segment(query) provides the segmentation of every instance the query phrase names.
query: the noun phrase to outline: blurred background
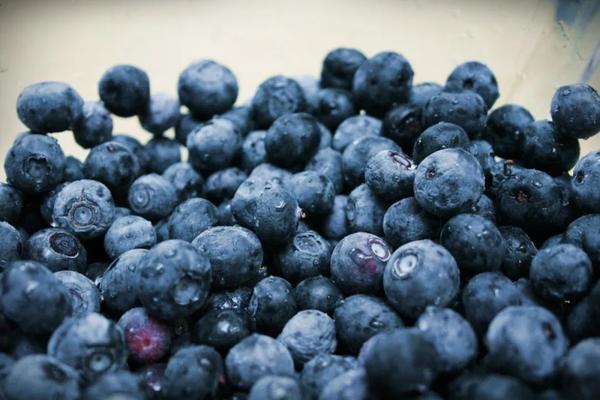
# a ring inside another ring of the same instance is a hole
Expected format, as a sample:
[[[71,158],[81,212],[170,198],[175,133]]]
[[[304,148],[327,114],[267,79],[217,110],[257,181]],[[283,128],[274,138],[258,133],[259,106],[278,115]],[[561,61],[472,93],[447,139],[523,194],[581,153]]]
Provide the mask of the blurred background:
[[[192,61],[199,58],[210,58],[228,65],[237,76],[240,86],[239,104],[247,101],[261,82],[273,74],[297,75],[302,74],[319,75],[322,60],[330,49],[342,46],[355,47],[369,56],[386,49],[400,52],[410,61],[415,71],[414,82],[432,81],[444,83],[448,74],[457,64],[469,60],[478,60],[488,65],[496,73],[501,95],[496,106],[510,102],[526,106],[537,119],[548,118],[551,97],[558,86],[584,79],[600,90],[600,71],[594,67],[600,59],[600,0],[513,0],[495,1],[473,0],[312,0],[294,1],[272,0],[173,0],[167,1],[115,0],[0,0],[0,155],[3,159],[16,135],[25,129],[16,116],[15,105],[18,94],[28,84],[45,80],[67,81],[87,100],[98,100],[97,83],[104,70],[115,64],[130,63],[145,69],[151,77],[151,90],[176,94],[177,75]],[[140,129],[137,118],[122,119],[114,116],[114,133],[129,133],[146,143],[152,136]],[[75,145],[70,132],[55,134],[66,152],[84,159],[86,152]],[[600,136],[581,143],[583,152],[600,149]]]

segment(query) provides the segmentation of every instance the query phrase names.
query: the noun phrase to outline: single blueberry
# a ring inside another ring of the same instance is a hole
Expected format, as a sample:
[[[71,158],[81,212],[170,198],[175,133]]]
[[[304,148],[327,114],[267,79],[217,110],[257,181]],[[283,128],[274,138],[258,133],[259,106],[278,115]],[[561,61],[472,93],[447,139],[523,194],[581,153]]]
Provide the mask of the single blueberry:
[[[388,260],[383,275],[383,285],[386,297],[394,309],[403,317],[416,318],[430,305],[444,307],[450,304],[458,295],[460,282],[459,270],[451,253],[443,247],[429,240],[425,239],[408,243],[398,248]]]
[[[99,95],[105,106],[112,113],[121,117],[129,117],[140,114],[144,111],[150,99],[150,85],[148,75],[144,71],[137,67],[130,65],[116,65],[107,70],[102,76],[99,83]]]
[[[47,192],[62,181],[65,164],[65,156],[57,140],[52,137],[40,134],[25,133],[18,136],[6,155],[4,166],[8,183],[18,189],[24,192],[33,194]]]
[[[178,82],[178,93],[181,103],[186,106],[195,117],[201,120],[207,119],[217,114],[223,113],[231,108],[237,99],[238,91],[238,84],[235,76],[231,70],[225,66],[215,61],[206,59],[196,61],[191,64],[180,74]]]
[[[65,83],[61,82],[46,81],[33,84],[28,86],[21,91],[17,100],[17,113],[19,118],[30,130],[41,133],[52,132],[61,132],[71,129],[82,114],[84,102],[77,92],[71,87]]]

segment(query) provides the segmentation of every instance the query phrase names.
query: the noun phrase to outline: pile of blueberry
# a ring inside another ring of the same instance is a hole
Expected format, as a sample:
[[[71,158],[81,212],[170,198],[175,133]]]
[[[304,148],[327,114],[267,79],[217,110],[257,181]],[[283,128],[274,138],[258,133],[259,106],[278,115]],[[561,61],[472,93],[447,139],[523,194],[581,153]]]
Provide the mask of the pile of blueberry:
[[[40,82],[24,88],[17,101],[18,117],[30,130],[17,137],[4,162],[7,181],[0,188],[0,400],[180,399],[318,400],[443,399],[598,399],[600,391],[600,150],[579,158],[579,141],[600,132],[600,96],[587,83],[559,87],[550,105],[551,120],[535,120],[525,108],[510,103],[491,110],[500,93],[492,70],[478,62],[466,62],[453,69],[444,86],[432,83],[413,84],[413,69],[401,54],[386,51],[367,58],[358,50],[339,48],[325,56],[320,78],[273,76],[262,83],[249,103],[235,107],[239,85],[229,68],[210,60],[195,61],[179,76],[177,97],[151,92],[147,73],[131,65],[112,66],[99,80],[99,101],[86,102],[65,82]],[[145,144],[126,134],[113,134],[112,116],[136,117],[152,138]],[[77,143],[90,151],[84,161],[65,155],[52,134],[71,130]],[[182,161],[182,146],[187,147],[187,161]]]

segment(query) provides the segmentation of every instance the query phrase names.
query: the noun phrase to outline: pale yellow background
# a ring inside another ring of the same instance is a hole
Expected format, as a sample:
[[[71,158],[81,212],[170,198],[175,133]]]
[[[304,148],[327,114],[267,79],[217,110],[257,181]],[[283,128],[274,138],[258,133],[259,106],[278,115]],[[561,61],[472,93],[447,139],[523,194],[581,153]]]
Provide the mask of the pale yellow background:
[[[463,61],[477,59],[489,65],[497,75],[501,94],[498,104],[517,102],[529,108],[536,118],[548,118],[550,100],[555,89],[560,85],[577,81],[600,37],[600,14],[584,30],[556,22],[554,0],[488,1],[299,0],[145,1],[88,0],[52,1],[0,0],[0,156],[2,160],[15,136],[25,129],[15,114],[15,101],[21,89],[32,81],[59,80],[71,83],[85,99],[97,99],[97,82],[103,71],[115,63],[131,63],[144,68],[151,77],[152,90],[175,94],[178,75],[194,58],[211,58],[228,65],[237,75],[240,85],[239,103],[247,100],[261,81],[274,74],[318,74],[326,51],[339,46],[353,46],[370,55],[383,50],[402,52],[410,61],[415,71],[415,83],[425,81],[443,82],[453,67]],[[115,132],[129,132],[146,142],[151,136],[139,128],[137,118],[125,119],[115,118]],[[75,146],[70,132],[56,134],[67,153],[85,157],[85,152]],[[600,148],[600,137],[582,143],[585,151]],[[596,71],[590,83],[600,89],[600,73]],[[576,19],[585,19],[590,2],[584,2],[584,7]]]

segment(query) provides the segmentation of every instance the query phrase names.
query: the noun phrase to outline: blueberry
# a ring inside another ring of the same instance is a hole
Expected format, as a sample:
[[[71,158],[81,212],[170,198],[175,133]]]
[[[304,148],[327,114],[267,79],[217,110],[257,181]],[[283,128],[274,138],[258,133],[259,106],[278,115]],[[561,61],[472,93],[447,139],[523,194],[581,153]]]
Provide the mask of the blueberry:
[[[301,209],[309,215],[312,216],[327,214],[333,205],[335,194],[335,188],[330,178],[322,174],[311,171],[304,171],[293,175],[288,183],[290,190],[296,198]]]
[[[60,82],[47,81],[33,84],[28,86],[21,91],[17,100],[17,114],[22,123],[26,125],[30,130],[41,133],[52,132],[60,132],[68,130],[72,127],[82,114],[84,102],[77,92],[66,83]]]
[[[489,176],[496,163],[494,150],[490,143],[484,140],[472,140],[468,145],[466,150],[470,153],[479,161],[480,165],[486,176],[486,178]]]
[[[333,205],[331,211],[321,219],[320,233],[327,239],[339,240],[346,236],[350,233],[349,227],[346,218],[346,209],[348,197],[344,195],[335,196]]]
[[[318,122],[319,129],[320,135],[319,150],[324,149],[331,148],[332,146],[333,135],[331,131],[323,124],[320,122]]]
[[[585,399],[593,399],[597,394],[600,389],[597,377],[600,372],[600,338],[591,338],[580,342],[571,348],[566,356],[561,372],[562,381],[566,391],[572,398]]]
[[[168,400],[175,400],[184,398],[188,398],[204,399],[213,398],[217,390],[218,384],[224,374],[224,370],[223,359],[213,348],[201,345],[199,346],[191,346],[183,348],[176,353],[170,358],[161,381],[162,391],[162,396]]]
[[[85,179],[72,182],[68,184],[57,194],[53,209],[53,221],[54,225],[62,228],[74,234],[81,239],[91,239],[98,238],[106,232],[112,223],[114,218],[114,204],[110,190],[100,182],[92,180]]]
[[[584,251],[579,248],[569,244],[560,244],[539,251],[532,260],[529,276],[535,291],[541,298],[551,301],[566,301],[575,300],[584,295],[587,290],[591,285],[592,281],[592,267],[590,259]]]
[[[247,178],[247,176],[245,172],[236,167],[231,167],[217,171],[207,177],[205,188],[206,197],[210,200],[218,203],[226,199],[232,198],[238,188]]]
[[[401,152],[387,150],[383,150],[369,159],[365,169],[365,180],[370,189],[379,197],[388,201],[393,201],[410,196],[413,192],[413,184],[416,166],[410,158]]]
[[[499,270],[505,250],[505,242],[500,232],[493,222],[486,218],[475,214],[459,214],[450,219],[444,226],[441,232],[440,243],[452,253],[462,271],[468,273],[475,273]]]
[[[181,152],[179,143],[175,140],[163,137],[155,137],[147,142],[144,147],[149,159],[147,165],[147,169],[152,172],[162,174],[168,167],[181,161]]]
[[[182,201],[195,197],[201,197],[204,192],[204,178],[197,172],[193,168],[188,162],[180,162],[171,165],[163,172],[162,176],[174,186],[176,190],[179,199]]]
[[[425,82],[414,85],[412,88],[409,99],[409,103],[415,106],[420,108],[424,108],[429,99],[435,95],[439,94],[443,91],[444,87],[439,84],[432,82]]]
[[[194,329],[194,342],[211,346],[221,351],[226,351],[243,339],[251,334],[251,323],[248,314],[244,311],[232,309],[224,310],[212,310],[203,315],[197,322]]]
[[[574,166],[578,159],[580,151],[579,144],[576,138],[560,137],[551,121],[543,120],[533,122],[527,126],[524,132],[524,139],[523,146],[521,150],[521,158],[525,166],[544,171],[552,175],[557,175],[569,170]]]
[[[569,206],[569,194],[564,191],[559,184],[552,179],[548,174],[540,171],[520,168],[515,171],[500,184],[496,195],[496,206],[503,223],[521,227],[530,234],[542,231],[546,234],[555,232],[567,223],[561,214],[564,209]]]
[[[93,312],[99,312],[100,308],[100,295],[96,286],[92,281],[83,274],[73,271],[63,270],[54,273],[54,276],[60,280],[67,289],[69,294],[69,298],[71,305],[71,316],[78,317]]]
[[[129,149],[137,158],[141,168],[141,171],[144,172],[148,170],[150,166],[151,161],[151,156],[147,148],[143,145],[136,139],[134,137],[122,134],[116,134],[110,139],[114,142],[117,142],[123,145]]]
[[[276,119],[267,131],[265,139],[265,148],[267,157],[270,162],[282,167],[290,167],[306,164],[318,150],[320,138],[320,132],[316,119],[309,114],[305,113],[288,113]]]
[[[253,290],[248,307],[248,310],[255,320],[258,331],[270,334],[275,334],[279,333],[288,320],[296,313],[297,309],[293,289],[289,282],[282,278],[274,276],[270,276],[257,283]]]
[[[476,158],[462,149],[442,149],[426,157],[417,167],[414,183],[414,190],[415,198],[421,207],[431,214],[441,217],[449,217],[458,213],[462,210],[475,204],[484,191],[484,176],[480,165]]]
[[[329,274],[329,265],[332,249],[328,242],[315,231],[309,230],[305,232],[297,233],[290,244],[273,253],[273,264],[281,274],[281,276],[293,283],[309,277]]]
[[[285,325],[277,339],[287,347],[296,363],[301,365],[307,362],[319,354],[331,354],[336,350],[337,346],[336,331],[334,321],[326,314],[317,310],[303,310],[294,315]]]
[[[202,120],[207,119],[217,114],[220,114],[230,109],[237,99],[238,91],[238,84],[235,76],[231,70],[225,66],[214,61],[205,59],[196,61],[191,64],[180,74],[178,82],[178,92],[181,103],[186,106],[195,117]]]
[[[159,136],[169,129],[176,125],[180,115],[179,111],[180,105],[178,99],[167,94],[163,93],[154,93],[151,97],[144,111],[139,116],[140,123],[143,128],[154,135]]]
[[[37,210],[41,216],[43,220],[47,225],[41,225],[36,228],[38,228],[31,231],[33,233],[44,228],[48,225],[52,225],[53,219],[53,210],[56,199],[59,192],[66,186],[71,182],[62,182],[47,192],[41,197],[41,201]],[[30,219],[34,219],[31,215],[27,215],[29,210],[26,210],[23,216],[24,217],[28,216]]]
[[[322,89],[319,79],[314,76],[310,75],[296,75],[291,77],[302,89],[307,105],[307,110],[312,112],[316,109],[317,105],[317,93]]]
[[[203,308],[204,311],[208,312],[213,311],[230,310],[245,311],[252,295],[252,288],[242,286],[234,290],[230,291],[212,292],[208,298]]]
[[[402,151],[399,146],[389,139],[371,135],[367,135],[356,140],[345,149],[342,156],[344,178],[349,187],[356,187],[365,181],[365,170],[369,160],[383,150],[387,150],[399,153]]]
[[[106,252],[110,259],[114,259],[129,250],[139,248],[151,248],[156,242],[156,231],[150,222],[142,217],[130,215],[113,220],[114,221],[106,233],[104,239],[104,247]]]
[[[217,208],[209,201],[202,198],[191,198],[180,204],[175,208],[169,217],[167,223],[169,231],[169,238],[174,239],[181,239],[190,242],[205,230],[217,224]]]
[[[328,87],[351,90],[355,73],[362,64],[367,58],[358,50],[351,48],[336,48],[327,54],[322,64],[320,82],[322,87]]]
[[[485,343],[488,350],[486,361],[491,367],[510,374],[531,383],[542,383],[553,378],[559,370],[561,360],[568,348],[568,342],[564,334],[560,323],[552,313],[542,307],[534,306],[511,306],[503,310],[493,319],[486,334]]]
[[[551,111],[552,119],[556,125],[557,129],[564,135],[575,138],[587,139],[600,131],[600,97],[594,88],[584,83],[579,83],[559,87],[552,98]]]
[[[352,354],[357,354],[362,346],[366,341],[380,332],[396,328],[403,327],[403,323],[401,319],[389,305],[379,298],[374,296],[360,294],[347,297],[336,307],[334,315],[336,330],[340,344],[344,349]]]
[[[569,225],[564,234],[564,238],[560,239],[565,243],[572,244],[584,250],[596,268],[600,265],[600,214],[589,214],[578,218]]]
[[[359,106],[370,114],[377,116],[381,116],[395,103],[402,103],[407,101],[409,97],[412,84],[413,75],[413,71],[410,64],[402,55],[392,52],[381,52],[363,62],[356,71],[353,80],[353,84],[352,88],[353,94]]]
[[[539,250],[554,246],[563,243],[563,239],[564,235],[561,233],[551,236],[544,241],[539,248]]]
[[[137,293],[140,285],[139,271],[142,259],[148,250],[142,249],[133,249],[122,254],[111,263],[102,275],[98,286],[103,298],[103,301],[110,309],[118,311],[126,311],[137,305],[138,301]]]
[[[300,174],[305,174],[308,172],[314,172],[325,176],[330,179],[334,189],[335,189],[335,193],[342,193],[344,189],[344,173],[342,169],[342,154],[339,152],[330,148],[326,148],[318,151],[312,159],[306,165],[306,171]]]
[[[408,197],[391,205],[385,213],[383,221],[383,229],[386,241],[396,248],[406,243],[423,239],[438,239],[441,228],[441,223],[438,218],[426,212],[419,205],[414,197]]]
[[[574,339],[579,339],[587,337],[600,336],[600,328],[597,322],[600,318],[600,282],[596,282],[587,295],[575,305],[568,316],[567,325],[569,336]]]
[[[258,88],[252,100],[252,107],[255,121],[259,128],[266,129],[276,120],[285,114],[302,112],[306,109],[307,105],[306,99],[302,88],[295,80],[279,75],[270,78],[263,82]]]
[[[83,271],[87,265],[87,250],[77,238],[77,237],[63,229],[57,228],[50,228],[41,230],[30,236],[25,245],[25,258],[32,260],[37,261],[43,264],[52,271],[70,270],[75,271]]]
[[[483,138],[491,143],[496,154],[507,159],[514,158],[520,158],[523,144],[525,139],[525,129],[535,120],[528,110],[518,105],[511,104],[507,104],[494,109],[487,117],[486,129],[482,133]]]
[[[431,126],[423,131],[418,137],[414,145],[412,154],[414,161],[418,164],[429,155],[439,150],[449,148],[460,148],[465,150],[469,150],[469,138],[465,131],[459,126],[449,122],[440,122]]]
[[[242,136],[245,136],[255,128],[255,123],[253,119],[253,113],[252,108],[249,103],[236,107],[234,107],[219,116],[222,118],[228,120],[234,124]]]
[[[193,115],[189,114],[180,114],[177,120],[175,127],[175,140],[185,147],[187,143],[187,138],[190,133],[202,125],[202,121],[195,119]]]
[[[79,371],[87,381],[93,381],[103,374],[116,371],[122,368],[125,364],[127,356],[127,350],[122,330],[112,321],[97,313],[90,313],[79,317],[66,319],[53,333],[48,343],[48,354]]]
[[[102,102],[84,102],[80,117],[75,121],[72,129],[75,141],[83,148],[91,148],[107,141],[111,140],[113,129],[113,121],[111,116],[104,106]]]
[[[237,225],[235,218],[232,213],[231,206],[231,199],[227,199],[222,201],[217,208],[217,217],[218,225],[226,226],[230,226]]]
[[[326,354],[321,354],[308,361],[303,367],[300,379],[306,399],[311,400],[319,399],[319,395],[323,390],[332,380],[348,371],[357,368],[357,362],[354,357]]]
[[[448,373],[456,372],[460,371],[476,358],[478,349],[477,342],[477,338],[473,329],[469,323],[462,316],[452,309],[429,306],[425,311],[418,319],[415,325],[434,346],[439,356],[440,366],[441,371]]]
[[[478,94],[485,102],[488,109],[491,108],[499,96],[498,84],[492,71],[486,65],[476,61],[471,61],[460,64],[451,72],[446,81],[445,90],[452,92],[460,92],[464,90],[472,91]]]
[[[357,368],[348,371],[336,377],[327,384],[323,389],[319,397],[319,400],[338,400],[342,399],[347,400],[362,400],[370,398],[370,391],[365,370],[361,368]]]
[[[478,135],[485,129],[487,113],[488,109],[483,99],[477,93],[470,91],[464,91],[455,93],[445,92],[432,96],[423,109],[423,124],[426,126],[431,126],[439,122],[447,122],[455,124],[463,128],[470,137],[474,138]]]
[[[422,112],[421,108],[408,104],[401,104],[395,106],[388,111],[383,118],[382,131],[383,135],[393,140],[406,150],[412,149],[416,139],[423,130],[422,119]]]
[[[357,232],[343,238],[335,247],[331,256],[331,273],[333,282],[345,293],[349,294],[362,293],[370,293],[375,294],[381,292],[383,271],[385,267],[385,263],[389,260],[392,250],[387,243],[377,236],[369,233],[361,232]]]
[[[5,221],[9,223],[15,223],[19,218],[23,208],[23,194],[17,189],[10,184],[0,183],[0,221]]]
[[[528,386],[518,379],[509,376],[491,373],[485,373],[478,371],[468,371],[460,376],[453,383],[455,387],[450,398],[454,400],[465,400],[469,399],[484,400],[499,400],[509,398],[517,400],[524,400],[541,399],[546,397],[538,397]]]
[[[265,146],[266,130],[257,130],[249,133],[244,139],[241,146],[240,155],[241,161],[240,159],[241,167],[246,171],[250,171],[260,164],[267,162],[267,158]]]
[[[258,276],[263,260],[263,249],[257,236],[247,229],[237,226],[218,226],[207,229],[195,237],[192,244],[199,252],[209,259],[213,276],[213,288],[234,288],[244,285]]]
[[[109,263],[101,261],[94,262],[88,263],[86,270],[84,271],[84,275],[95,282],[97,282],[101,276],[107,269],[109,267]]]
[[[242,340],[231,349],[227,355],[225,361],[227,373],[229,379],[233,385],[242,389],[249,389],[261,378],[268,375],[292,376],[294,372],[294,366],[292,356],[286,347],[278,341],[268,336],[257,334],[253,334]]]
[[[352,93],[346,90],[334,88],[323,88],[318,91],[315,98],[315,109],[312,111],[316,118],[320,121],[329,129],[335,130],[344,120],[356,113],[352,97]]]
[[[99,86],[99,95],[105,106],[112,113],[121,117],[129,117],[143,113],[150,100],[150,83],[146,72],[137,67],[130,65],[116,65],[107,70],[100,79]]]
[[[99,400],[116,398],[120,398],[132,400],[140,400],[145,399],[141,386],[141,377],[128,371],[118,371],[102,375],[99,379],[88,386],[84,392],[84,400]]]
[[[141,168],[137,157],[125,146],[117,142],[109,141],[92,148],[85,161],[83,167],[84,176],[88,179],[96,180],[106,185],[113,193],[117,194],[122,193],[128,189],[130,184],[141,174]]]
[[[520,292],[513,282],[499,272],[485,272],[472,277],[463,290],[462,295],[462,302],[466,319],[470,322],[477,333],[481,335],[485,333],[488,325],[497,314],[503,309],[509,306],[516,306],[521,305],[522,299]]]
[[[298,204],[294,196],[288,192],[277,178],[266,182],[259,179],[253,179],[251,175],[238,189],[230,204],[234,216],[241,225],[252,230],[263,242],[273,246],[286,244],[292,241],[298,222]]]
[[[83,179],[84,178],[83,169],[83,163],[78,159],[72,156],[67,156],[65,159],[65,164],[63,174],[63,180],[67,182]]]
[[[37,134],[25,133],[18,136],[6,155],[4,166],[8,183],[18,189],[27,193],[39,193],[46,192],[62,181],[65,162],[65,157],[61,148],[56,139],[45,135]]]
[[[5,316],[14,322],[23,332],[33,334],[44,334],[51,333],[71,311],[67,287],[59,280],[43,265],[34,261],[13,261],[6,268],[0,276],[0,308]]]
[[[263,377],[253,384],[248,396],[248,400],[279,400],[283,399],[290,400],[302,400],[303,398],[301,389],[297,381],[290,377],[269,375]]]
[[[39,354],[24,357],[16,361],[9,371],[3,383],[3,393],[11,400],[43,400],[52,399],[75,400],[80,399],[79,374],[74,369],[50,356]]]
[[[370,386],[387,398],[399,398],[408,393],[425,391],[435,378],[439,369],[436,349],[424,336],[420,331],[413,329],[396,329],[391,331],[380,333],[372,348],[367,355],[365,362],[365,367]]]
[[[525,231],[520,228],[512,226],[503,226],[498,228],[505,242],[505,250],[501,266],[502,272],[512,279],[529,276],[529,269],[531,261],[538,251],[535,245]]]
[[[600,182],[600,151],[596,151],[588,154],[580,159],[575,166],[571,183],[574,203],[582,210],[594,212],[600,212],[600,190],[597,189]]]
[[[450,304],[458,294],[460,281],[458,268],[452,255],[443,247],[429,240],[425,239],[408,243],[398,248],[388,261],[383,274],[383,285],[386,297],[392,306],[402,317],[416,318],[430,305],[444,307]]]
[[[343,152],[347,146],[360,137],[369,135],[380,136],[382,128],[382,123],[379,119],[366,115],[357,115],[348,118],[339,125],[335,131],[332,143],[332,147],[339,152]]]
[[[20,259],[23,254],[23,238],[20,232],[7,222],[0,221],[0,272],[2,272],[12,261]]]
[[[157,238],[157,243],[169,239],[168,218],[164,218],[154,223],[154,227],[156,232]]]
[[[129,206],[134,212],[146,218],[153,219],[157,219],[165,217],[169,215],[175,207],[178,201],[175,187],[167,180],[161,176],[156,174],[148,174],[138,178],[133,182],[129,188],[128,197]]]
[[[129,360],[135,363],[148,364],[159,360],[168,353],[171,341],[171,334],[170,329],[165,323],[150,316],[144,308],[136,307],[129,310],[123,314],[117,323],[124,333],[125,342],[127,346]]]
[[[201,125],[189,134],[187,141],[189,156],[188,162],[197,170],[203,172],[210,172],[225,168],[229,166],[237,155],[241,147],[241,137],[235,125],[231,122],[222,118],[216,118]]]
[[[333,314],[334,310],[343,299],[343,296],[339,288],[328,278],[321,276],[313,276],[305,279],[298,284],[295,289],[295,299],[299,310],[315,309],[331,315]]]
[[[139,290],[138,295],[141,302],[151,315],[167,320],[188,316],[200,309],[207,298],[211,283],[211,275],[210,262],[204,255],[199,253],[192,245],[182,240],[172,239],[157,244],[144,255],[138,268],[139,274]]]

